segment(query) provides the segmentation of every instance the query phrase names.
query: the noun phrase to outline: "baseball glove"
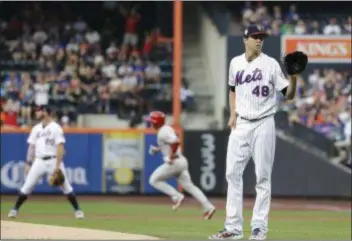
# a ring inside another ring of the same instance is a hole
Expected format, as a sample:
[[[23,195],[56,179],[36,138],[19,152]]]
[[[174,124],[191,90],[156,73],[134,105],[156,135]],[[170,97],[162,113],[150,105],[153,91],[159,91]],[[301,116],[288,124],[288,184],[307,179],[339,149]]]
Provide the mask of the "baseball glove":
[[[50,176],[49,183],[52,186],[62,186],[64,184],[65,178],[63,173],[60,169],[56,171]]]
[[[306,67],[308,62],[308,58],[306,54],[303,52],[299,51],[295,51],[293,52],[288,54],[284,56],[284,63],[285,69],[286,69],[288,74],[291,75],[298,74],[304,71]]]

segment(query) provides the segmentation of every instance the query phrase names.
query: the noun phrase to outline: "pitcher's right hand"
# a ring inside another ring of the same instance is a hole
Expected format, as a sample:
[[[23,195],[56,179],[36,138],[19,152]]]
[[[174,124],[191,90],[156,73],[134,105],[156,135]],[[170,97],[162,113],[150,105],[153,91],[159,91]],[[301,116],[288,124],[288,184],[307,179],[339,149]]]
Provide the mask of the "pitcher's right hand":
[[[228,127],[231,129],[235,128],[236,124],[236,120],[237,118],[235,114],[234,116],[230,116],[228,123]]]

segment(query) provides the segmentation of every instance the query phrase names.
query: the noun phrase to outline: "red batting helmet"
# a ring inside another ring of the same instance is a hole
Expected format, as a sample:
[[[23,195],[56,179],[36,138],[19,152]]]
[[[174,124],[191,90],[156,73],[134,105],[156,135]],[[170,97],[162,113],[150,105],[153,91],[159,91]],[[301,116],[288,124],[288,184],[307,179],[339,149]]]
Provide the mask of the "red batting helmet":
[[[165,117],[166,118],[164,113],[160,111],[154,111],[152,112],[151,112],[148,118],[149,121],[155,126],[160,127],[160,126],[164,125],[165,121]]]

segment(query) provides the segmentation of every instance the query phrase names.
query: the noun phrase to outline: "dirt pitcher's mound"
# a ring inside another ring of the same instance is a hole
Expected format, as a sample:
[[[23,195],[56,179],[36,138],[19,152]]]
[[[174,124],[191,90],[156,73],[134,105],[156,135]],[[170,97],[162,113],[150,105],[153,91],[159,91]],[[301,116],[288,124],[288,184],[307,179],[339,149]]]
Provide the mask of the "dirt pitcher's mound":
[[[63,227],[46,225],[26,223],[7,221],[1,220],[1,239],[50,239],[85,240],[113,240],[155,240],[159,238],[149,236],[107,231],[82,228]]]

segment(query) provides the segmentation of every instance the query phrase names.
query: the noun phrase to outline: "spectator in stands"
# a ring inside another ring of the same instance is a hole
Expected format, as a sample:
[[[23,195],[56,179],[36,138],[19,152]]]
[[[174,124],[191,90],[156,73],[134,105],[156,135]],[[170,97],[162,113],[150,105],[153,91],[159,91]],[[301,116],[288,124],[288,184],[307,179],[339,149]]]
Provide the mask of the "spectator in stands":
[[[323,33],[326,35],[341,35],[341,28],[337,23],[337,22],[336,18],[332,18],[329,20],[329,24],[324,27]]]
[[[153,46],[153,40],[150,34],[147,34],[145,40],[143,47],[142,54],[143,52],[143,58],[145,59],[149,59],[149,56],[152,50]]]
[[[277,5],[273,7],[273,19],[275,22],[276,20],[278,24],[281,24],[283,20],[282,11],[280,6]]]
[[[48,105],[49,101],[49,93],[50,87],[48,83],[46,81],[45,76],[43,73],[39,73],[38,75],[37,73],[37,83],[35,83],[33,87],[34,89],[34,93],[35,99],[34,101],[36,106],[43,105]]]
[[[27,73],[23,73],[21,78],[23,82],[23,83],[20,90],[21,108],[20,114],[21,116],[22,121],[22,125],[29,125],[29,127],[32,123],[32,108],[34,105],[34,99],[35,93],[33,87],[31,78],[29,74]]]
[[[286,15],[286,19],[291,22],[295,22],[299,20],[300,18],[299,13],[298,15],[296,5],[292,4],[289,9],[288,13]]]
[[[292,24],[287,20],[286,19],[284,23],[281,27],[281,34],[285,34],[290,35],[294,33],[294,28],[293,24]]]
[[[100,84],[97,90],[98,92],[99,98],[97,107],[98,113],[103,113],[107,114],[110,113],[110,97],[111,99],[110,92],[108,86],[109,85]]]
[[[310,25],[309,31],[307,31],[311,34],[316,35],[322,34],[322,31],[321,31],[319,22],[315,20],[316,21],[313,21]]]
[[[299,35],[303,35],[307,33],[307,27],[304,21],[302,20],[298,20],[296,25],[294,29],[294,34]]]
[[[141,18],[137,11],[136,7],[134,7],[128,12],[120,3],[119,8],[120,12],[125,18],[125,31],[123,43],[125,45],[129,45],[136,46],[138,43],[138,36],[137,32],[138,24],[139,23]]]
[[[191,108],[194,103],[194,92],[189,89],[188,84],[185,80],[183,80],[180,92],[180,97],[182,105],[182,108],[188,109]]]
[[[345,33],[347,34],[351,34],[352,30],[352,17],[350,16],[349,16],[346,22],[343,27]]]
[[[281,32],[280,28],[280,24],[278,20],[274,20],[271,25],[271,27],[268,31],[269,34],[273,36],[280,36]]]
[[[147,81],[152,82],[160,82],[161,78],[161,71],[160,67],[153,62],[151,61],[149,61],[147,66],[145,70],[145,73]]]
[[[4,106],[3,110],[5,114],[4,117],[4,126],[17,127],[18,125],[18,121],[17,121],[20,110],[20,104],[21,104],[18,98],[12,96],[8,98],[4,105]]]

